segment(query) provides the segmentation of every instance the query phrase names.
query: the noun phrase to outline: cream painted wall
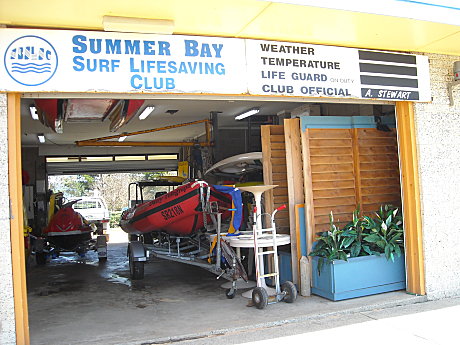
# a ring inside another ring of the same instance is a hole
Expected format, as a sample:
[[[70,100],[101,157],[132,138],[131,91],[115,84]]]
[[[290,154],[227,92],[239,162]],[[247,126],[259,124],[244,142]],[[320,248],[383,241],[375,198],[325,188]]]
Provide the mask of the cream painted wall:
[[[12,272],[11,257],[10,225],[9,216],[10,211],[9,208],[8,171],[8,149],[7,126],[7,101],[6,94],[0,93],[0,167],[0,202],[0,231],[0,344],[5,345],[11,345],[16,344],[15,323]]]
[[[415,114],[420,183],[421,187],[421,201],[426,279],[426,291],[429,299],[437,299],[452,296],[460,295],[460,224],[459,220],[460,213],[460,86],[454,94],[455,106],[449,106],[447,87],[448,83],[453,81],[452,72],[454,61],[460,61],[460,56],[434,55],[428,55],[430,60],[430,72],[433,103],[419,103],[415,105]]]

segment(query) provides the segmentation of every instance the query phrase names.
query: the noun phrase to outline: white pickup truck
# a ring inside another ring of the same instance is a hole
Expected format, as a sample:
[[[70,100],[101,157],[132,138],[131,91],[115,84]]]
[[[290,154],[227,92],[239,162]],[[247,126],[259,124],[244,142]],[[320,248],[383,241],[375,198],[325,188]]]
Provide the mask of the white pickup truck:
[[[77,197],[70,200],[80,200],[72,205],[75,211],[81,214],[89,223],[94,223],[97,227],[97,232],[100,234],[106,233],[109,228],[110,214],[105,202],[102,198],[98,197]]]

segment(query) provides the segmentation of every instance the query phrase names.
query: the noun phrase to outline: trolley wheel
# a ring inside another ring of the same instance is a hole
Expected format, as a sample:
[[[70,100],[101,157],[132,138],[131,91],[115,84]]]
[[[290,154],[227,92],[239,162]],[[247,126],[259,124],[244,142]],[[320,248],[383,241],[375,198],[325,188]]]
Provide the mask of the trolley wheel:
[[[281,288],[282,292],[286,295],[283,297],[283,301],[284,301],[287,303],[292,303],[296,300],[297,296],[297,290],[295,285],[290,281],[287,281],[282,284]]]
[[[130,278],[133,280],[140,280],[144,278],[144,262],[140,261],[134,261],[134,259],[131,253],[130,252],[129,258]]]
[[[229,299],[233,299],[236,295],[236,289],[231,288],[226,290],[226,297]]]
[[[267,306],[268,302],[268,294],[266,290],[261,287],[257,287],[253,289],[252,296],[252,301],[258,310],[259,309],[263,309]]]
[[[37,265],[42,266],[46,264],[46,253],[44,252],[36,252],[35,255],[35,257]]]

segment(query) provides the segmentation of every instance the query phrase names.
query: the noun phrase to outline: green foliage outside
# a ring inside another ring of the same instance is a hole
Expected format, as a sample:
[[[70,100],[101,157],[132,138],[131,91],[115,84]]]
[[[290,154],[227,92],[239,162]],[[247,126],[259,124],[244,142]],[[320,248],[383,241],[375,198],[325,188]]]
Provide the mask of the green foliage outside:
[[[74,197],[87,196],[90,192],[94,190],[97,177],[97,175],[76,175],[74,176],[66,176],[62,178],[59,182],[54,184],[50,182],[50,188],[55,192],[60,191],[64,193],[67,198]]]
[[[119,226],[119,222],[121,217],[122,211],[114,211],[110,213],[110,220],[109,225],[110,223],[110,228],[118,227]]]
[[[403,220],[399,209],[389,205],[382,205],[376,215],[375,219],[368,216],[359,216],[359,209],[354,211],[353,216],[353,220],[342,229],[338,228],[334,223],[333,214],[330,214],[330,227],[329,231],[319,233],[313,246],[313,250],[307,255],[319,257],[318,264],[318,272],[320,272],[324,264],[324,261],[329,262],[336,260],[343,260],[347,261],[350,257],[385,254],[387,260],[394,261],[395,255],[400,256],[404,248],[403,231]]]

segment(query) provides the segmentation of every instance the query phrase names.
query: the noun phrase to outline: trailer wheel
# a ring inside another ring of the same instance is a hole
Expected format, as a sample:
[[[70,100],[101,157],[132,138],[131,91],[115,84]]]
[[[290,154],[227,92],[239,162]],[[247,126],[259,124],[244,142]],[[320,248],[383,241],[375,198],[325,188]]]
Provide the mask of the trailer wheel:
[[[134,261],[133,255],[132,255],[130,251],[129,256],[129,260],[130,276],[132,280],[140,280],[144,278],[144,262],[140,261]]]
[[[268,295],[267,291],[264,288],[260,287],[255,287],[252,293],[252,301],[258,310],[259,309],[263,309],[267,306],[268,302]]]
[[[297,290],[295,285],[290,281],[287,281],[283,283],[281,287],[282,292],[286,294],[285,295],[283,299],[286,303],[292,303],[296,300],[297,296]]]

